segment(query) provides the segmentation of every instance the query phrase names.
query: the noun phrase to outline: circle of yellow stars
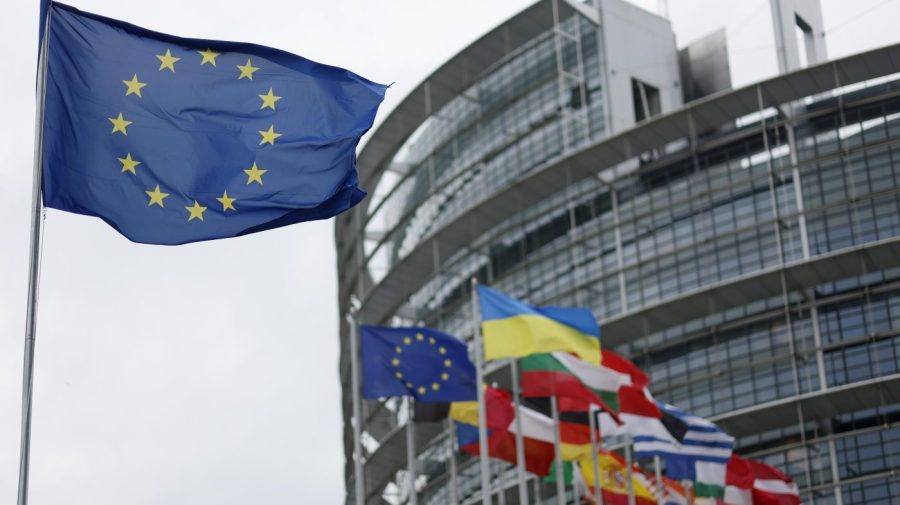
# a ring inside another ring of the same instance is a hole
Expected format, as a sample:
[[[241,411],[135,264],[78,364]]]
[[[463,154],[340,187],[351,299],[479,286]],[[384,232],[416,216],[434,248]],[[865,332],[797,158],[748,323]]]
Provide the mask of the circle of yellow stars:
[[[158,71],[176,73],[176,66],[183,58],[172,54],[171,49],[166,49],[164,53],[155,55],[159,63]],[[145,82],[141,82],[137,73],[133,73],[130,79],[120,81],[125,85],[125,97],[134,95],[135,99],[143,99],[143,89],[149,85]],[[117,116],[108,118],[112,126],[111,135],[119,134],[128,137],[128,129],[134,122],[124,116],[123,112],[118,112]],[[171,195],[162,190],[158,183],[154,188],[144,191],[148,197],[148,207],[165,208],[165,199]],[[121,173],[129,172],[135,177],[142,162],[134,158],[132,152],[127,152],[121,157],[116,157],[121,165]],[[257,95],[261,101],[260,110],[269,109],[275,112],[277,103],[284,97],[276,95],[273,86],[266,91]],[[260,167],[254,161],[251,167],[243,170],[247,177],[246,185],[254,184],[263,185],[263,175],[269,171]],[[261,69],[255,65],[249,56],[243,65],[236,65],[238,72],[235,79],[253,81],[254,73]],[[187,223],[196,220],[202,222],[207,208],[194,198],[193,205],[185,206]],[[275,130],[275,125],[271,124],[268,129],[258,131],[261,138],[259,144],[260,148],[266,144],[274,146],[276,142],[283,134]],[[196,51],[200,56],[199,65],[217,67],[216,58],[223,54],[208,48]],[[225,189],[220,197],[215,198],[221,206],[223,213],[239,210],[234,205],[237,199],[228,195]],[[437,383],[431,386],[437,391]],[[398,346],[397,353],[402,350]]]
[[[397,379],[403,381],[407,389],[416,392],[419,396],[424,395],[430,391],[436,392],[440,390],[440,383],[435,381],[428,385],[417,385],[406,379],[404,375],[398,368],[394,374]],[[426,339],[423,333],[419,332],[414,337],[404,337],[403,342],[403,346],[396,346],[394,356],[390,362],[395,369],[400,367],[404,347],[411,346],[414,342],[419,343],[424,343]],[[441,383],[449,380],[450,376],[449,371],[453,365],[452,360],[443,358],[442,363],[444,371],[440,375]],[[427,337],[427,343],[432,346],[437,345],[435,337]],[[442,346],[438,346],[438,353],[441,355],[446,355],[446,348]]]

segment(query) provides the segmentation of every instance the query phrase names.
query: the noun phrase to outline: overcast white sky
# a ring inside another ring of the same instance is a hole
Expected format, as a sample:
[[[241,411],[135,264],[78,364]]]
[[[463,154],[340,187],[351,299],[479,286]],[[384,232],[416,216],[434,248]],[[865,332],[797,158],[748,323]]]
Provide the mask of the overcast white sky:
[[[339,503],[343,496],[337,333],[336,276],[331,221],[298,225],[236,239],[174,247],[133,245],[99,220],[50,210],[47,214],[36,366],[32,461],[31,504],[83,505]],[[79,8],[182,36],[249,41],[282,48],[322,62],[343,66],[382,83],[395,82],[379,115],[383,116],[424,77],[462,47],[528,4],[532,0],[347,0],[311,1],[155,0],[151,1],[69,0]],[[37,0],[19,0],[0,17],[3,74],[0,80],[0,376],[0,503],[14,503],[16,492],[32,163]],[[746,83],[775,72],[767,1],[670,0],[669,8],[680,46],[722,25],[728,26],[735,83]],[[900,1],[824,0],[825,25],[830,56],[840,56],[900,40],[895,21],[900,18]],[[635,2],[655,11],[656,0]]]

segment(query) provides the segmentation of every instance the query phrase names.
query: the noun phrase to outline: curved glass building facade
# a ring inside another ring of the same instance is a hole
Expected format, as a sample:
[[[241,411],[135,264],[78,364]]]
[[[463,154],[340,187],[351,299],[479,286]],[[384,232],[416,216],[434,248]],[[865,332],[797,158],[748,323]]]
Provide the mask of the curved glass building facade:
[[[714,421],[737,438],[736,452],[781,467],[797,481],[806,504],[900,504],[900,184],[900,45],[788,72],[745,88],[725,90],[685,103],[688,80],[667,21],[617,0],[590,3],[542,0],[501,25],[442,66],[397,107],[374,134],[359,157],[360,177],[373,196],[336,222],[342,314],[357,306],[363,324],[426,324],[469,339],[472,329],[468,283],[470,277],[532,303],[591,307],[601,324],[603,345],[630,358],[649,374],[655,397]],[[473,503],[481,494],[476,461],[453,451],[445,425],[416,425],[417,479],[411,483],[406,474],[406,413],[400,401],[365,402],[360,422],[364,434],[366,503],[406,503],[414,491],[419,504]],[[341,375],[343,381],[348,503],[353,501],[349,330],[343,321]],[[494,462],[494,492],[508,488],[507,503],[517,503],[513,467]],[[554,489],[530,482],[532,503],[550,502]],[[503,384],[508,375],[503,363],[488,364],[493,379]]]

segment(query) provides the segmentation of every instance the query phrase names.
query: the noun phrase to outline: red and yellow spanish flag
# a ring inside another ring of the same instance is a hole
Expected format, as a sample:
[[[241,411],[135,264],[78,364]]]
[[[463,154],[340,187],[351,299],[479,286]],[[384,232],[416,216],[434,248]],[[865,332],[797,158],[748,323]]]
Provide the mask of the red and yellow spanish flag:
[[[615,453],[601,451],[598,456],[599,471],[603,505],[628,505],[628,485],[626,465],[622,457]],[[634,490],[636,505],[656,505],[656,499],[649,489],[637,478],[636,469],[632,476],[632,483]],[[594,471],[592,456],[588,454],[578,461],[582,476],[590,494],[594,489]]]
[[[482,330],[484,341],[485,359],[515,358],[534,354],[558,351],[573,353],[583,360],[594,365],[599,365],[601,361],[600,344],[600,327],[589,309],[554,307],[535,307],[484,286],[479,286],[478,290],[482,319]]]

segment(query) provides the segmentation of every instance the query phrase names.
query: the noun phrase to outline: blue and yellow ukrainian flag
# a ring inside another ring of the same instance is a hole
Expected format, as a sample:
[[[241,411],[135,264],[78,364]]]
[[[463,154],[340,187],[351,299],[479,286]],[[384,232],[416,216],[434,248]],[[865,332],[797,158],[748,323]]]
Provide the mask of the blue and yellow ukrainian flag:
[[[144,243],[174,244],[238,236],[304,221],[329,218],[357,204],[365,195],[358,185],[355,151],[361,136],[371,127],[386,88],[341,68],[320,64],[277,49],[252,44],[183,38],[154,32],[123,22],[83,12],[55,2],[49,8],[46,91],[43,126],[43,197],[45,206],[101,218],[131,240]]]
[[[551,306],[535,307],[484,286],[478,286],[478,293],[481,309],[485,359],[512,358],[557,351],[574,353],[586,362],[599,365],[601,360],[600,345],[600,328],[590,309],[555,307]]]

